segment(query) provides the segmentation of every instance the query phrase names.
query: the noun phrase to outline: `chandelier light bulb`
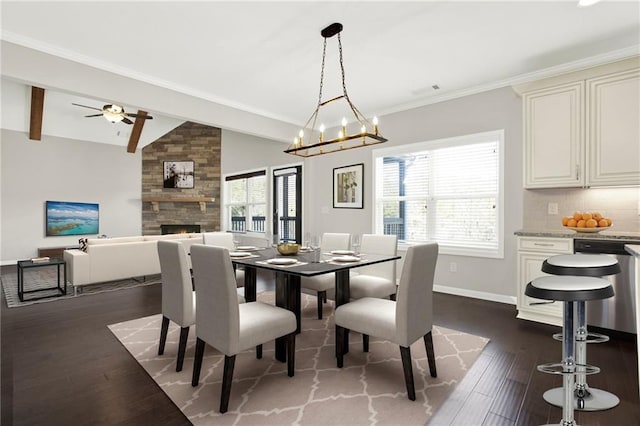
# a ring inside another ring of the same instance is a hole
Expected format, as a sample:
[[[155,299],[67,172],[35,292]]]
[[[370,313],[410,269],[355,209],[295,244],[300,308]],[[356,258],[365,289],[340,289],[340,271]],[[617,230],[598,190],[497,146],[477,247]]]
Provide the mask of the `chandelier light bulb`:
[[[374,134],[377,135],[378,135],[378,118],[375,116],[374,115],[372,122],[373,120],[374,130]]]
[[[320,133],[319,136],[319,141],[322,142],[323,140],[325,127],[324,124],[321,124],[319,128]]]

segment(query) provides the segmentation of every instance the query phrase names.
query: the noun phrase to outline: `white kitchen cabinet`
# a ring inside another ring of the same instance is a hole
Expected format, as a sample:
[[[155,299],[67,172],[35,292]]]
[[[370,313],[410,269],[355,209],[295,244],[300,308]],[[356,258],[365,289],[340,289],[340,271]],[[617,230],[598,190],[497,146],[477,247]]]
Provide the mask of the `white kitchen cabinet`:
[[[531,298],[525,295],[526,285],[534,279],[548,274],[541,272],[542,263],[549,257],[560,254],[569,254],[573,252],[573,240],[569,238],[525,237],[518,237],[518,257],[517,274],[518,278],[517,301],[517,318],[555,325],[562,325],[563,306],[561,302],[552,302]]]
[[[588,125],[586,137],[587,154],[589,159],[587,181],[589,186],[604,185],[617,185],[640,184],[640,68],[598,78],[587,80],[587,119]]]
[[[638,58],[627,61],[565,75],[561,78],[549,79],[527,85],[516,90],[522,94],[523,105],[524,173],[523,182],[525,188],[551,188],[630,185],[640,185],[640,73]]]
[[[528,93],[523,96],[524,108],[524,152],[525,166],[524,187],[529,188],[570,187],[584,187],[584,175],[581,171],[583,152],[583,115],[584,82],[577,82],[544,89]]]

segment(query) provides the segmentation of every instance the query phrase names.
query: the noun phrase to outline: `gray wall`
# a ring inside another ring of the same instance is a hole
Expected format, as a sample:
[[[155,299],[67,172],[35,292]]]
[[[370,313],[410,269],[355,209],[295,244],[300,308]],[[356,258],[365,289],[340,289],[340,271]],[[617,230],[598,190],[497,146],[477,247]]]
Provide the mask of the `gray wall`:
[[[38,247],[52,247],[76,245],[79,237],[75,236],[45,237],[45,200],[84,202],[95,202],[100,204],[100,234],[111,236],[141,235],[141,153],[128,154],[124,147],[44,136],[42,141],[31,141],[25,133],[1,130],[1,226],[0,231],[2,264],[11,264],[20,259],[36,257]]]
[[[522,228],[523,205],[522,174],[522,146],[521,101],[510,87],[483,93],[380,117],[380,132],[390,141],[377,147],[385,147],[419,142],[500,129],[505,130],[505,192],[504,259],[495,259],[440,255],[436,275],[436,285],[453,289],[440,288],[443,290],[508,302],[515,301],[516,287],[516,242],[513,232]],[[372,153],[375,146],[315,157],[305,162],[306,192],[315,195],[308,198],[305,205],[307,218],[312,227],[311,231],[318,233],[330,229],[336,232],[368,233],[373,231]],[[364,163],[364,209],[332,209],[332,184],[333,168],[357,163]],[[449,272],[450,261],[457,263],[457,273]]]

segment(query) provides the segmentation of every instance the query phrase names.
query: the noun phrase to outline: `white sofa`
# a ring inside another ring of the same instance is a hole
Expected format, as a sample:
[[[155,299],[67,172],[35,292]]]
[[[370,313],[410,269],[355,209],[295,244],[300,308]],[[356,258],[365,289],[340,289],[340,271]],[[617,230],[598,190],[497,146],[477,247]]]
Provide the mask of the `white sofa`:
[[[174,234],[96,239],[87,239],[86,251],[78,249],[64,251],[64,259],[66,263],[68,280],[76,289],[82,286],[97,283],[129,278],[160,274],[160,267],[157,249],[157,241],[161,239],[180,240],[188,253],[192,244],[202,244],[203,240],[201,233],[192,234]]]

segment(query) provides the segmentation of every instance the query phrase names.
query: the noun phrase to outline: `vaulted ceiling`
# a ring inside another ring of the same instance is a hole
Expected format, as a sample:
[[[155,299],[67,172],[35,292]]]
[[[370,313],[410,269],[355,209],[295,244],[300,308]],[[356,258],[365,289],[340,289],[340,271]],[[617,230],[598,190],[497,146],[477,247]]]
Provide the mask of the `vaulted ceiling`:
[[[523,2],[452,2],[446,1],[376,2],[345,1],[339,2],[13,2],[1,2],[2,22],[3,128],[28,127],[30,85],[46,88],[43,133],[126,145],[131,126],[110,123],[100,118],[82,118],[91,111],[72,106],[72,102],[100,107],[106,103],[121,103],[129,113],[143,108],[155,118],[146,122],[142,135],[143,144],[185,120],[189,120],[288,142],[310,115],[317,103],[323,40],[319,31],[332,22],[340,22],[348,95],[365,115],[380,115],[631,56],[640,52],[640,3],[633,1],[604,1],[588,8],[577,7],[577,1]],[[328,39],[324,92],[327,99],[341,93],[336,39]],[[338,117],[328,117],[331,125]]]

